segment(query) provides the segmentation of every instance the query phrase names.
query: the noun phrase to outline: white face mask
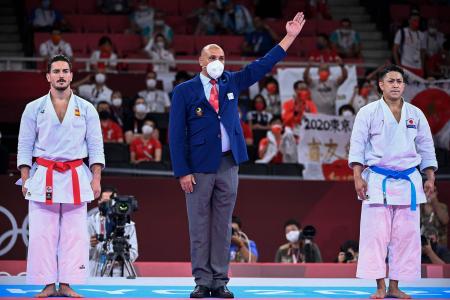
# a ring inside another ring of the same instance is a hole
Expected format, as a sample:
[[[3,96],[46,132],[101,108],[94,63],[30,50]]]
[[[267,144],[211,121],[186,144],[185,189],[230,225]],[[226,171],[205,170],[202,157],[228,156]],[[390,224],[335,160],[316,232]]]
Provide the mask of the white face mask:
[[[286,238],[289,242],[294,243],[298,242],[300,234],[300,231],[298,230],[293,230],[295,231],[291,231],[286,234]]]
[[[154,79],[148,79],[146,82],[147,87],[150,88],[155,88],[156,86],[156,80]]]
[[[353,114],[350,110],[346,110],[342,112],[342,116],[347,117],[353,116]]]
[[[113,99],[112,100],[112,104],[117,107],[120,107],[122,104],[122,98],[115,98]]]
[[[430,27],[429,30],[428,28],[429,33],[434,35],[437,31],[437,29],[435,28]]]
[[[145,104],[139,103],[141,104],[137,104],[135,107],[137,113],[145,113],[147,112],[147,108]]]
[[[106,78],[105,74],[101,73],[99,73],[95,75],[95,79],[96,83],[101,84],[103,84],[105,82]]]
[[[208,63],[207,67],[206,68],[208,74],[211,78],[215,79],[219,78],[222,74],[224,70],[224,64],[218,60],[214,60],[213,62]]]
[[[157,47],[162,49],[163,47],[164,49],[165,43],[163,42],[157,42],[156,45]]]
[[[145,124],[147,125],[143,125],[142,129],[142,133],[145,135],[150,135],[153,131],[153,127],[149,125]]]

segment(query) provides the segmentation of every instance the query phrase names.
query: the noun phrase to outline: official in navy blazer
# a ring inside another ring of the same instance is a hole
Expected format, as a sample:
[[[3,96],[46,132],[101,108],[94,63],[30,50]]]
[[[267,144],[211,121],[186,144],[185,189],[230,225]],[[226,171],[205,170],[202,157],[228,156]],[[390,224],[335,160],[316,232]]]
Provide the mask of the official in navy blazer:
[[[238,180],[238,165],[248,159],[245,142],[238,114],[238,99],[240,92],[258,81],[267,73],[271,71],[275,64],[284,58],[287,50],[300,32],[305,22],[303,13],[299,12],[294,18],[286,24],[286,36],[263,57],[251,63],[239,72],[224,71],[225,55],[221,47],[215,44],[211,44],[204,47],[199,58],[201,72],[192,79],[176,86],[173,92],[169,128],[169,143],[174,174],[179,180],[182,189],[185,193],[188,215],[191,252],[192,273],[195,278],[196,286],[190,297],[195,298],[213,297],[224,298],[234,298],[233,294],[226,286],[228,282],[229,251],[231,236],[231,220],[237,194]]]

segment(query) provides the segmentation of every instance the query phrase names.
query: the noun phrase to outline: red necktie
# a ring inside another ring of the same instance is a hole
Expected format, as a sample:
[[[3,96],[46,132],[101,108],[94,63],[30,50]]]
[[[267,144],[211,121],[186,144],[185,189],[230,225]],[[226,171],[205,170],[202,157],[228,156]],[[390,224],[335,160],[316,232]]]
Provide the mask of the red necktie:
[[[209,102],[211,105],[215,110],[217,113],[219,110],[219,106],[218,91],[216,85],[216,80],[212,79],[210,81],[211,85],[212,83],[212,88],[210,93]]]

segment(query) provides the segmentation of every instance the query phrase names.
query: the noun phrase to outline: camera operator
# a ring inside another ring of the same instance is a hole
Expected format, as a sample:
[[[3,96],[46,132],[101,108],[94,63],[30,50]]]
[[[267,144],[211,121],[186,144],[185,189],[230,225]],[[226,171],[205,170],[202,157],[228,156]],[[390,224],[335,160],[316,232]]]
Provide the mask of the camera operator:
[[[284,229],[288,243],[280,246],[276,253],[275,262],[282,263],[323,262],[322,261],[320,250],[317,244],[313,242],[316,231],[312,225],[306,226],[302,230],[299,223],[295,219],[291,219],[285,222]]]
[[[90,237],[90,249],[89,253],[90,267],[90,274],[92,277],[101,276],[101,271],[106,259],[106,255],[104,245],[106,239],[114,230],[115,224],[106,217],[105,213],[101,208],[106,202],[111,201],[117,196],[117,191],[112,187],[103,187],[98,203],[98,208],[91,210],[88,219],[88,229]],[[130,261],[133,262],[137,259],[138,255],[137,235],[136,234],[135,223],[131,221],[125,225],[124,235],[129,237],[128,242],[131,247],[129,248],[130,257]],[[124,272],[122,275],[122,261],[116,261],[114,265],[112,274],[114,277],[129,276],[124,268]]]
[[[339,254],[338,255],[335,261],[335,262],[340,263],[356,263],[358,259],[359,253],[359,243],[353,240],[348,240],[341,245]]]
[[[422,251],[421,264],[446,264],[450,263],[450,251],[446,247],[439,244],[438,230],[432,227],[428,227],[423,233],[421,237],[422,243]]]
[[[254,241],[248,239],[248,237],[242,230],[242,223],[239,217],[235,216],[232,216],[232,233],[230,249],[230,262],[256,262],[258,258],[258,253],[256,245]]]

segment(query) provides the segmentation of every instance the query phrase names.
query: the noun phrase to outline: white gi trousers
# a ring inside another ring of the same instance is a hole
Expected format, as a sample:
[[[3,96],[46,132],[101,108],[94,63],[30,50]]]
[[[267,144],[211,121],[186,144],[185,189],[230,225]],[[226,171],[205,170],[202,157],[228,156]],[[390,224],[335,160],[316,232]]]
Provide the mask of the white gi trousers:
[[[87,226],[87,203],[81,203],[81,205],[54,203],[50,205],[40,202],[29,200],[29,241],[27,263],[27,272],[26,281],[30,284],[49,284],[59,282],[73,284],[85,283],[89,273],[89,238]]]
[[[361,214],[359,254],[356,277],[367,279],[380,279],[386,277],[386,257],[388,257],[389,272],[388,278],[393,280],[412,281],[421,278],[421,249],[420,226],[420,210],[418,204],[416,210],[412,211],[410,205],[363,204]]]

